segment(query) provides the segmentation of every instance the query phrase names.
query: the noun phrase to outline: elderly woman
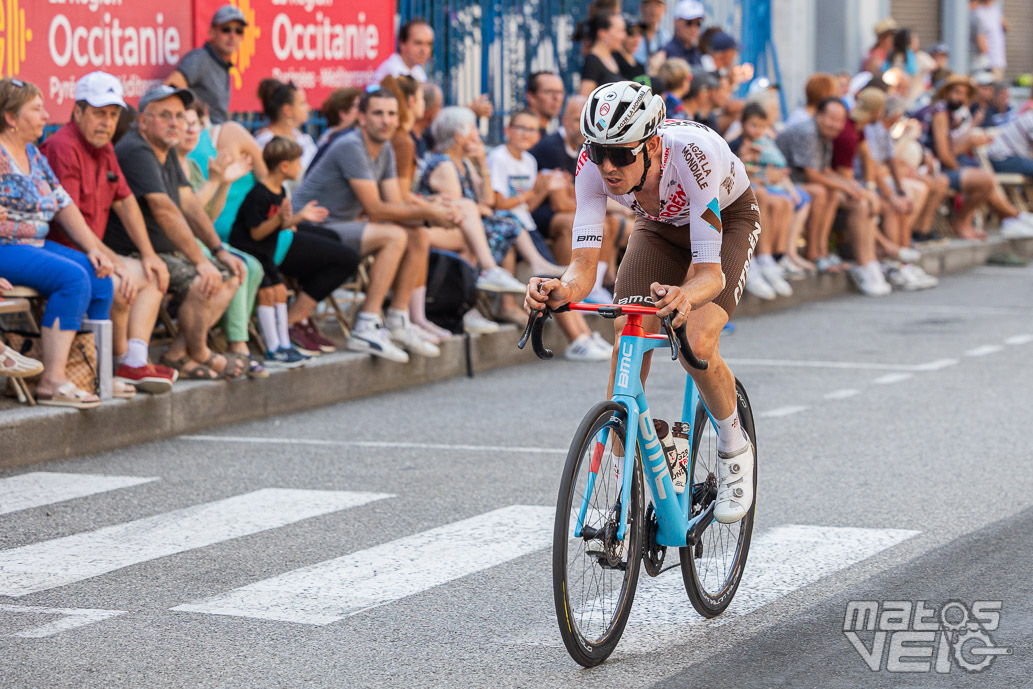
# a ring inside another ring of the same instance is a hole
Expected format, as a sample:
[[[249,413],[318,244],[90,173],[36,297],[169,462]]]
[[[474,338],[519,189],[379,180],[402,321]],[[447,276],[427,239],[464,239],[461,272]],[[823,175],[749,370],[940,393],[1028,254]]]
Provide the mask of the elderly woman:
[[[101,401],[95,394],[80,389],[67,379],[66,369],[69,352],[84,315],[92,319],[108,319],[113,296],[111,275],[115,267],[99,245],[99,241],[58,181],[46,160],[33,143],[41,137],[48,117],[40,90],[33,84],[10,77],[0,81],[0,203],[9,213],[0,224],[0,274],[12,283],[32,288],[48,298],[41,327],[44,370],[36,391],[40,404],[81,408],[97,407]],[[82,247],[84,254],[46,239],[51,221],[58,223],[72,241]]]

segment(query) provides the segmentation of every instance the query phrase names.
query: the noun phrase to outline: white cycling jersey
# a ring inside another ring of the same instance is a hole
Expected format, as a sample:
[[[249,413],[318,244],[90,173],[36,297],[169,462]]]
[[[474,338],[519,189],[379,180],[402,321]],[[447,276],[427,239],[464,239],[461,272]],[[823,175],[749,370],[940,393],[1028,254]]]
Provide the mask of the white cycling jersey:
[[[657,130],[663,144],[660,185],[660,215],[653,216],[645,212],[632,193],[618,196],[609,192],[596,165],[589,160],[583,147],[578,159],[575,182],[576,206],[572,237],[572,249],[601,247],[607,197],[611,198],[644,218],[677,226],[688,226],[694,263],[720,263],[721,234],[722,228],[720,212],[738,198],[750,185],[744,166],[720,135],[705,125],[693,121],[665,120]]]

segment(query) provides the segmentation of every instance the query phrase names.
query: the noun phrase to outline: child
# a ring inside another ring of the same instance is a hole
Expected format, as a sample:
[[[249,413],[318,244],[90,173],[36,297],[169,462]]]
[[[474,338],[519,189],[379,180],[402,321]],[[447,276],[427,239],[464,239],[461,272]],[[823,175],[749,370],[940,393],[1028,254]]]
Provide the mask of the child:
[[[667,60],[661,65],[657,74],[665,89],[663,95],[666,107],[666,117],[670,119],[685,120],[692,119],[692,114],[688,113],[683,106],[682,102],[690,90],[692,75],[690,65],[682,58],[672,58]]]
[[[309,357],[297,351],[290,341],[286,287],[274,259],[281,232],[294,232],[299,222],[322,222],[329,212],[312,201],[297,213],[293,213],[284,189],[284,180],[295,180],[301,173],[302,147],[294,141],[276,136],[263,149],[263,159],[268,169],[268,175],[255,185],[244,199],[230,234],[230,245],[252,254],[261,262],[265,272],[258,294],[258,320],[266,346],[265,366],[272,368],[294,368],[304,365]]]
[[[792,202],[794,210],[791,223],[783,244],[785,252],[779,264],[788,275],[796,277],[812,269],[813,265],[798,254],[798,243],[809,214],[810,206],[810,196],[806,190],[796,187],[789,178],[789,172],[786,159],[780,150],[770,140],[766,140],[758,160],[764,171],[765,189],[770,194],[787,198]]]

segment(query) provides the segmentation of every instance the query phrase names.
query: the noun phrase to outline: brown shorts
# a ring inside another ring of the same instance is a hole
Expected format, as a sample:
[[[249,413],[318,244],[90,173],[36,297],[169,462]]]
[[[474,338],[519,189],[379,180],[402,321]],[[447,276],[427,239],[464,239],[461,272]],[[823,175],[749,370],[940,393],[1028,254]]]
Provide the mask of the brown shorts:
[[[671,225],[638,217],[629,239],[627,251],[619,266],[615,288],[615,303],[630,303],[651,302],[650,285],[654,282],[669,285],[682,285],[686,280],[692,257],[688,227]],[[751,258],[761,231],[760,216],[754,193],[749,187],[741,196],[721,212],[722,232],[721,265],[725,278],[725,287],[713,301],[731,317],[742,294]]]

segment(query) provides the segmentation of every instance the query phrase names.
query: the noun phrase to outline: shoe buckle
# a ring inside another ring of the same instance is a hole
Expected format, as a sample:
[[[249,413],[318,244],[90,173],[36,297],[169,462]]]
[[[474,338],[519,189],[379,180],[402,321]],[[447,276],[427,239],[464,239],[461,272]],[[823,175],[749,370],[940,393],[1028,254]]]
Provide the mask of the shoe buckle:
[[[733,489],[732,493],[734,497],[739,498],[743,497],[744,492],[742,488],[741,487],[737,487]]]

